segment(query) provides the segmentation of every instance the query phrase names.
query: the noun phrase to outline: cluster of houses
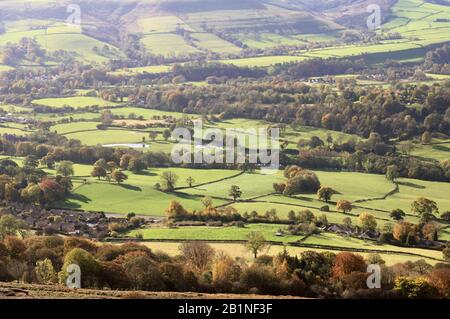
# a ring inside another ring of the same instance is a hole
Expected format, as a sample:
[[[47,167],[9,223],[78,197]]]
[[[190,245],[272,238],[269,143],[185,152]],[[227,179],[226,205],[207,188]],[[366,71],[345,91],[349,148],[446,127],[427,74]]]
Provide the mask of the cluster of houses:
[[[0,123],[10,123],[29,124],[33,122],[33,120],[23,117],[19,117],[15,116],[11,113],[6,113],[8,114],[0,115]]]
[[[46,209],[38,206],[19,203],[13,203],[4,208],[0,209],[0,216],[9,214],[22,221],[31,229],[36,231],[39,234],[61,234],[71,236],[80,236],[95,239],[103,239],[109,235],[109,224],[114,223],[123,225],[123,229],[131,229],[135,227],[125,218],[121,218],[108,216],[101,212],[87,212],[74,210],[60,209]]]

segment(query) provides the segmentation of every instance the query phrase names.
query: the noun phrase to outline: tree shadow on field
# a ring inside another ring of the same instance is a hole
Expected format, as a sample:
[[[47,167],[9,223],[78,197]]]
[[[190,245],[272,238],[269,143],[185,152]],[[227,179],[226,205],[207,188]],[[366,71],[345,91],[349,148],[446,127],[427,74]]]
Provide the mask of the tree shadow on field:
[[[91,201],[91,199],[84,195],[79,194],[75,193],[76,194],[70,194],[72,195],[68,198],[71,199],[81,202],[86,203],[92,202]]]
[[[142,188],[140,187],[128,184],[118,184],[118,186],[119,186],[126,189],[134,191],[142,191]]]
[[[417,184],[410,182],[401,181],[397,182],[397,183],[402,186],[414,188],[421,189],[425,189],[426,187],[422,185]]]
[[[184,199],[197,200],[200,198],[202,198],[204,197],[200,195],[186,194],[188,193],[178,192],[174,192],[170,193],[173,194],[180,198]]]
[[[141,171],[133,174],[136,174],[134,175],[143,176],[155,176],[159,175],[150,171]]]
[[[433,148],[435,150],[445,152],[450,152],[450,147],[445,146],[441,145],[433,145],[432,149]]]

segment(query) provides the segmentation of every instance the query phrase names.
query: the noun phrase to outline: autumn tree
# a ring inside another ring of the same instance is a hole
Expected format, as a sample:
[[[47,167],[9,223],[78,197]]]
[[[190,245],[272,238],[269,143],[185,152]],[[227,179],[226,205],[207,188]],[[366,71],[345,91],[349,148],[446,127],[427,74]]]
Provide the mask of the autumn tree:
[[[429,144],[431,141],[431,133],[428,131],[426,131],[422,134],[421,139],[422,144]]]
[[[323,186],[317,191],[317,195],[320,200],[325,200],[325,202],[328,202],[331,198],[334,192],[334,191],[331,187],[327,187]]]
[[[237,282],[241,273],[241,269],[234,259],[228,256],[220,256],[215,262],[213,266],[212,271],[213,284],[217,287],[223,291],[230,291],[232,287],[233,283]]]
[[[336,204],[336,209],[345,213],[350,212],[352,209],[352,205],[350,201],[346,200],[338,200]]]
[[[250,232],[247,236],[247,240],[245,244],[246,248],[250,251],[251,251],[255,259],[256,259],[259,252],[265,248],[268,247],[268,243],[266,242],[265,238],[261,232]]]
[[[355,254],[348,252],[342,252],[338,254],[337,253],[332,270],[332,276],[337,279],[349,274],[353,272],[366,272],[367,266],[364,259],[361,255]]]
[[[45,203],[51,203],[58,200],[63,199],[65,192],[63,187],[53,179],[44,179],[38,184],[43,194],[42,198]]]
[[[107,173],[104,167],[95,165],[92,170],[91,175],[93,177],[97,177],[99,180],[102,177],[106,177]]]
[[[174,219],[183,218],[183,217],[188,215],[188,211],[178,202],[174,200],[172,200],[169,205],[169,206],[165,211],[166,215],[168,219]]]
[[[117,182],[119,184],[120,184],[124,181],[128,179],[128,176],[120,170],[118,168],[111,173],[111,178]]]
[[[433,287],[434,286],[437,289],[439,293],[442,298],[449,299],[450,297],[450,268],[442,268],[438,269],[434,269],[429,275],[429,281]]]
[[[214,259],[215,253],[214,249],[209,245],[203,242],[186,242],[181,244],[179,248],[181,255],[185,258],[187,265],[197,273],[200,274],[209,269]]]
[[[414,225],[408,222],[402,221],[393,226],[393,229],[392,234],[394,238],[395,239],[403,243],[406,242],[407,236],[415,233],[415,229]]]
[[[358,217],[359,225],[363,230],[374,231],[375,231],[377,224],[377,222],[374,216],[366,212],[362,212]]]
[[[40,203],[41,198],[42,194],[39,185],[33,183],[29,183],[25,188],[21,190],[21,196],[25,201],[29,203],[33,203],[37,204]]]

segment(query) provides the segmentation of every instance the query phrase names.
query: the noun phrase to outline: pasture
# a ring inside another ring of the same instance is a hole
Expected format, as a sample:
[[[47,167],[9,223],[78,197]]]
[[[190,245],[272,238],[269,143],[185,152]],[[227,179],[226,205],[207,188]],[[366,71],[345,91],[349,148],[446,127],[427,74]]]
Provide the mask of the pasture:
[[[46,20],[29,19],[25,20],[5,21],[6,32],[0,36],[0,43],[17,43],[24,37],[35,39],[43,48],[49,51],[56,51],[62,48],[70,53],[78,60],[90,62],[105,62],[112,58],[117,58],[125,56],[120,50],[112,45],[93,38],[82,33],[81,28],[68,25],[64,22],[50,19]],[[106,46],[108,47],[108,51],[98,51]]]
[[[75,109],[87,107],[92,106],[96,106],[104,108],[105,107],[117,105],[117,103],[109,101],[104,100],[98,97],[76,96],[70,97],[49,98],[33,100],[31,104],[46,106],[53,108],[71,107]]]
[[[126,214],[130,212],[134,212],[140,214],[154,216],[164,216],[165,209],[168,207],[171,200],[177,200],[188,209],[202,209],[201,197],[182,193],[169,194],[154,189],[155,183],[161,183],[160,175],[164,170],[169,170],[179,176],[179,181],[176,187],[184,187],[188,186],[186,180],[191,175],[195,180],[195,185],[213,181],[237,174],[237,172],[232,170],[201,170],[178,168],[162,169],[156,168],[152,168],[139,174],[135,174],[131,172],[124,172],[128,175],[129,179],[120,185],[89,177],[92,170],[92,166],[86,165],[75,165],[75,179],[80,181],[86,179],[86,183],[82,183],[74,191],[74,195],[65,202],[57,203],[56,206],[78,208],[97,211],[103,211],[121,214]],[[225,202],[217,199],[213,201],[215,205],[225,204]],[[50,173],[54,173],[54,171],[46,170]]]
[[[233,258],[243,258],[248,262],[252,261],[253,257],[250,251],[248,251],[244,245],[236,243],[219,243],[209,242],[208,244],[216,250],[216,252],[222,252]],[[305,247],[284,246],[278,245],[271,245],[262,253],[272,256],[282,253],[285,249],[292,256],[299,256],[302,252],[309,251],[315,251],[320,252],[331,251],[337,254],[339,251]],[[179,247],[182,242],[162,242],[153,241],[149,242],[143,242],[141,243],[154,251],[161,251],[170,255],[171,256],[175,256],[180,254]],[[435,264],[436,260],[408,255],[396,254],[378,253],[386,263],[388,265],[393,265],[397,263],[403,263],[407,261],[416,261],[423,258],[428,263]],[[366,258],[371,253],[365,253],[360,252],[358,253]]]

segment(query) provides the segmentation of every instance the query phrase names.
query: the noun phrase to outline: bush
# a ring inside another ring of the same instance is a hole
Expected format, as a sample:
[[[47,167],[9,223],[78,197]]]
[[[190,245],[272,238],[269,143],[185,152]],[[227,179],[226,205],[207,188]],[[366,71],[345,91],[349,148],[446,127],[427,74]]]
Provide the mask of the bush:
[[[95,288],[99,287],[100,280],[99,276],[100,274],[101,268],[99,264],[92,254],[85,250],[80,248],[73,248],[70,252],[66,254],[61,272],[59,274],[60,283],[65,283],[69,275],[67,272],[67,267],[72,264],[75,264],[79,266],[81,271],[81,284],[83,288]]]
[[[430,284],[426,279],[422,278],[416,278],[398,277],[395,281],[395,285],[394,290],[398,291],[403,297],[410,299],[426,299],[433,298],[437,296],[437,289]]]
[[[280,294],[280,288],[279,281],[276,277],[271,267],[258,265],[253,265],[243,270],[241,277],[241,282],[246,288],[249,293],[252,293],[256,287],[258,293],[265,294],[274,294],[272,295]]]
[[[123,267],[127,276],[129,281],[132,288],[138,290],[145,290],[160,291],[165,289],[162,275],[158,268],[153,261],[149,258],[145,256],[138,254],[133,254],[124,262]]]
[[[96,244],[90,240],[78,237],[69,237],[64,239],[64,255],[71,251],[75,248],[80,248],[92,254],[95,254],[98,248]]]

